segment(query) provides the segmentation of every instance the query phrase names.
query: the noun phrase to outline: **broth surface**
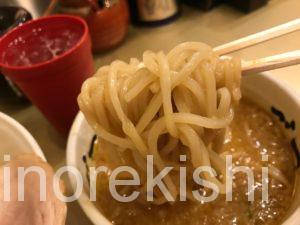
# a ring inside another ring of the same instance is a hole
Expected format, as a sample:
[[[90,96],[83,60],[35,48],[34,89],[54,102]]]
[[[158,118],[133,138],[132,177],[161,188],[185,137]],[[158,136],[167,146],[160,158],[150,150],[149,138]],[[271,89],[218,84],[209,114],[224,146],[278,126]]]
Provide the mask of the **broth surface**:
[[[117,225],[230,225],[277,225],[281,223],[292,201],[293,197],[295,174],[295,158],[288,139],[284,136],[278,123],[274,121],[270,115],[255,105],[243,99],[236,110],[234,119],[227,134],[227,142],[222,149],[221,154],[228,154],[233,156],[233,161],[236,166],[248,166],[253,170],[255,178],[255,202],[249,202],[247,195],[247,180],[245,174],[238,172],[235,176],[233,188],[233,199],[230,203],[225,201],[225,196],[221,195],[214,201],[210,203],[190,202],[177,202],[173,204],[165,204],[161,206],[145,206],[137,202],[127,203],[121,203],[114,200],[109,192],[107,182],[105,179],[98,185],[97,201],[97,205],[108,219]],[[268,164],[278,169],[285,179],[280,181],[269,174],[269,202],[263,202],[261,197],[262,193],[261,167],[267,165],[262,159],[262,155],[269,155]]]

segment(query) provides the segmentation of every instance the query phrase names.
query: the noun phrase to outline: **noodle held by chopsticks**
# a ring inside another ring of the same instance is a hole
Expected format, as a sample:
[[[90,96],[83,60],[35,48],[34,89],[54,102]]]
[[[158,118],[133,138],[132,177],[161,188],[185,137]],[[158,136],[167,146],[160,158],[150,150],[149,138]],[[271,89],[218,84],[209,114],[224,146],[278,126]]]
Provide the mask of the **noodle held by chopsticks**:
[[[194,42],[188,42],[179,45],[172,49],[167,55],[162,52],[157,53],[145,51],[142,63],[136,59],[132,59],[129,64],[121,61],[114,61],[110,65],[100,68],[96,74],[85,82],[78,100],[81,110],[99,138],[99,147],[95,153],[101,155],[99,164],[109,165],[112,169],[122,165],[132,166],[138,170],[140,174],[145,174],[146,162],[147,155],[153,155],[156,174],[170,164],[177,165],[179,160],[177,156],[184,154],[191,158],[185,162],[188,168],[196,168],[200,166],[208,166],[214,168],[219,176],[214,177],[204,172],[202,178],[214,183],[219,187],[221,193],[225,193],[225,161],[218,153],[218,149],[214,149],[215,144],[224,138],[224,132],[220,132],[228,126],[233,118],[233,104],[240,100],[240,81],[241,71],[240,60],[232,59],[221,59],[213,53],[212,48],[202,43]],[[176,179],[178,170],[166,176],[163,180],[174,199],[178,198],[179,192]],[[154,200],[154,204],[162,204],[167,201],[157,193]],[[145,178],[139,188],[145,188]],[[194,187],[188,187],[189,191]]]

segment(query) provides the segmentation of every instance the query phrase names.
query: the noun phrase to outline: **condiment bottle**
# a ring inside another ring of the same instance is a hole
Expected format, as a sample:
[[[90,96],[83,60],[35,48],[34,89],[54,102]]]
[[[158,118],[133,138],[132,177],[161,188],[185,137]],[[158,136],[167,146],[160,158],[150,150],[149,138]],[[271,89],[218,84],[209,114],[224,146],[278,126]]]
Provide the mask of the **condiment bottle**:
[[[89,26],[92,42],[92,47],[94,52],[99,52],[107,50],[115,47],[123,41],[128,31],[129,21],[129,12],[127,0],[103,0],[91,5],[91,10],[89,14],[86,19]]]
[[[178,2],[175,0],[129,0],[131,15],[132,22],[135,24],[142,25],[160,25],[165,24],[172,21],[178,17],[179,13],[179,9]]]

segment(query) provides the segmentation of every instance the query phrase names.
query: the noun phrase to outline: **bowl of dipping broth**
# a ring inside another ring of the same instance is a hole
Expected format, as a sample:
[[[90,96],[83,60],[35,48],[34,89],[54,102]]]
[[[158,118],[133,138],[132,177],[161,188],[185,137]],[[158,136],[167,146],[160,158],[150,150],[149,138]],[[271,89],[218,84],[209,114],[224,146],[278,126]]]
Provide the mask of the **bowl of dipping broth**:
[[[273,224],[294,225],[299,224],[300,212],[300,195],[299,170],[300,118],[300,96],[290,89],[289,85],[277,80],[267,73],[242,77],[242,87],[243,99],[247,99],[246,101],[242,100],[242,111],[237,112],[237,118],[241,123],[245,122],[244,115],[249,124],[256,127],[254,135],[259,135],[263,134],[262,128],[267,130],[269,126],[277,126],[267,134],[271,136],[259,137],[268,139],[275,136],[271,133],[280,130],[280,134],[274,142],[274,150],[270,149],[273,153],[269,156],[276,165],[280,165],[290,171],[295,179],[289,193],[285,195],[280,189],[282,186],[274,184],[275,186],[271,190],[274,195],[275,191],[277,197],[281,196],[282,201],[286,202],[286,209],[282,211],[278,208],[263,212],[264,216],[273,216],[281,213],[280,221],[274,220],[268,220],[269,224]],[[175,224],[187,224],[185,223],[177,222],[185,218],[189,220],[194,218],[181,216],[183,217],[176,218],[183,214],[186,215],[193,214],[192,210],[184,213],[185,210],[174,211],[174,206],[170,217],[160,213],[167,211],[164,208],[153,208],[146,212],[142,210],[141,205],[128,204],[112,201],[107,201],[108,196],[101,196],[102,203],[98,200],[94,202],[89,201],[89,182],[87,178],[87,166],[86,161],[92,154],[95,133],[87,122],[82,113],[78,113],[70,132],[67,147],[67,165],[76,167],[80,172],[84,181],[84,191],[79,199],[79,203],[86,214],[95,225],[113,225],[112,221],[118,220],[117,224],[138,224],[137,221],[144,221],[143,224],[155,224],[159,216],[169,220],[178,220]],[[215,214],[219,219],[223,214],[225,209],[223,205],[215,208],[216,211],[221,210],[220,214]],[[76,189],[76,179],[72,174],[68,174],[74,189]],[[244,203],[239,202],[234,206],[238,212],[244,206]],[[289,163],[283,163],[285,156],[291,156],[294,160],[289,161]],[[285,148],[279,148],[277,143],[285,143]],[[106,195],[102,192],[97,192],[97,195]],[[275,199],[270,196],[270,201],[278,201]],[[245,217],[246,214],[242,213],[240,219]],[[223,224],[224,220],[220,218],[220,224]],[[269,121],[269,123],[259,123],[263,121]],[[246,217],[251,220],[250,215]],[[115,219],[110,219],[115,215]],[[199,208],[194,211],[198,212]],[[232,210],[231,206],[227,206]],[[149,218],[151,213],[152,218]]]

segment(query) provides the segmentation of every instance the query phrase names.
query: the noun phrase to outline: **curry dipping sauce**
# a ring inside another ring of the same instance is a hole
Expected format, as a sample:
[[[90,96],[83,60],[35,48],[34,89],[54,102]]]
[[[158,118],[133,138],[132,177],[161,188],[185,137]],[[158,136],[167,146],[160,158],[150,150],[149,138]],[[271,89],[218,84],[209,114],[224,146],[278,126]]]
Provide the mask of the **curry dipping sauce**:
[[[217,199],[210,203],[192,202],[193,201],[181,202],[177,201],[172,204],[165,204],[157,206],[150,204],[146,205],[136,201],[129,203],[121,203],[113,199],[109,191],[107,179],[103,176],[98,180],[97,189],[97,200],[96,205],[113,224],[120,225],[233,225],[277,225],[281,224],[293,200],[294,185],[296,173],[295,156],[289,141],[284,135],[280,126],[269,114],[252,103],[243,99],[237,107],[235,111],[235,117],[228,130],[226,135],[225,144],[219,154],[224,155],[232,155],[234,165],[239,166],[248,166],[253,170],[255,178],[255,198],[254,202],[248,201],[247,190],[248,192],[247,178],[244,173],[236,173],[233,179],[233,198],[231,202],[225,201],[225,195],[219,195]],[[269,167],[269,202],[262,201],[262,174],[261,169],[264,165]],[[268,162],[262,161],[262,155],[268,155]]]

